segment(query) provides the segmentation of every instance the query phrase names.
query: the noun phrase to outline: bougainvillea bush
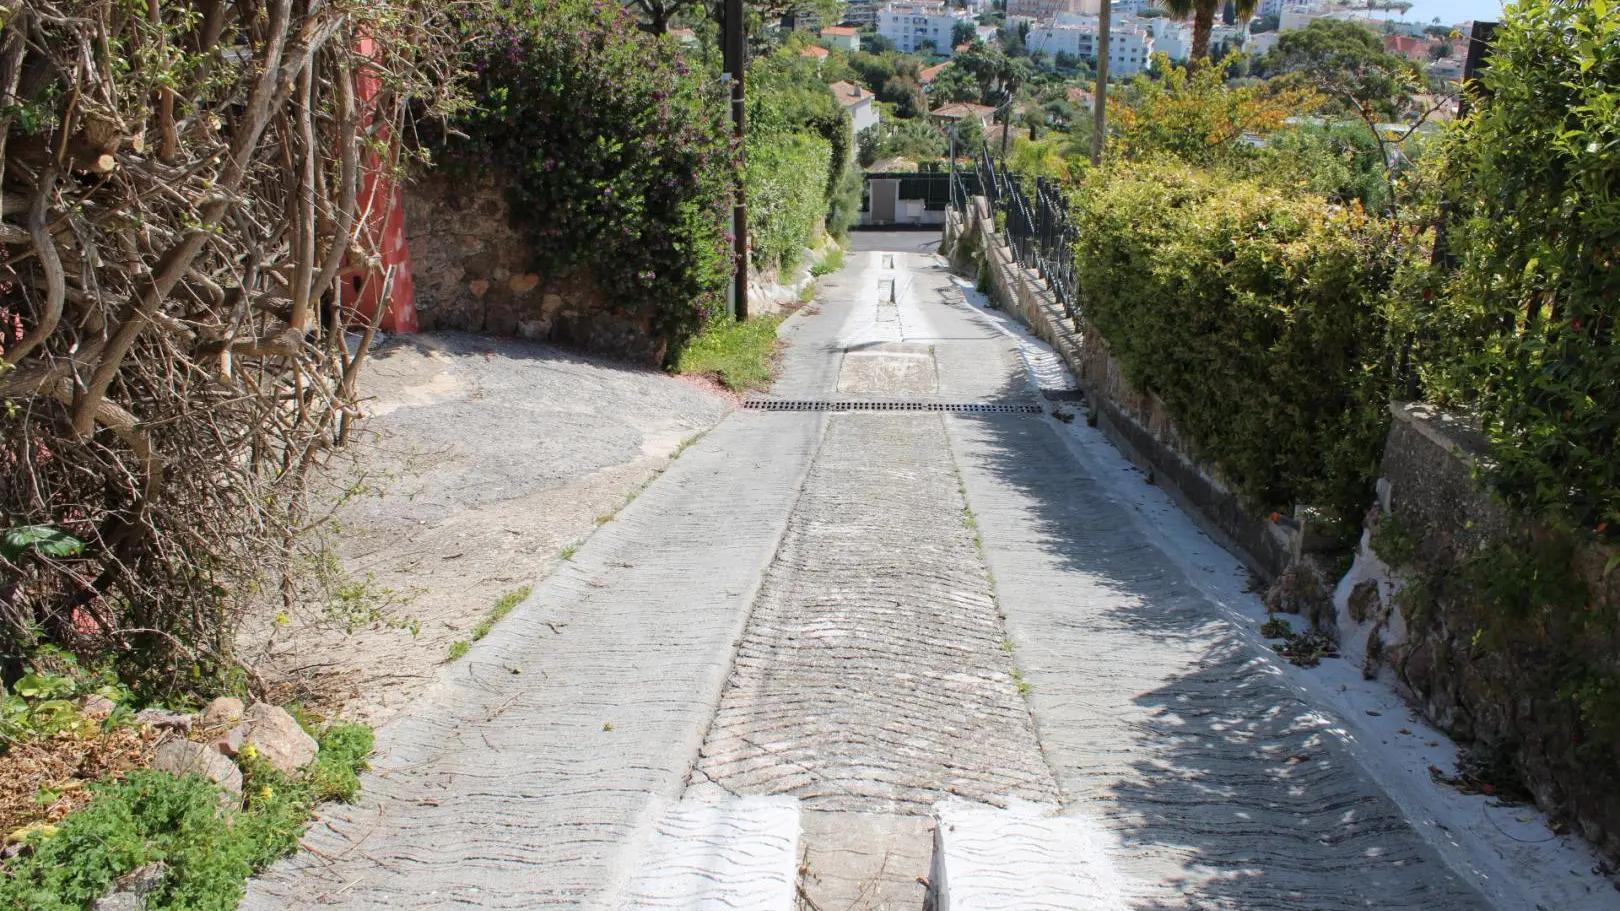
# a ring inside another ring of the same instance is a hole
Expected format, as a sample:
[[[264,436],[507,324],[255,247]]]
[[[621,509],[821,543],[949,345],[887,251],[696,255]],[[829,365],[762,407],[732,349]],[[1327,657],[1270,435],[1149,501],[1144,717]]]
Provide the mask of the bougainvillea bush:
[[[619,4],[593,0],[519,0],[492,8],[475,7],[462,22],[473,106],[452,120],[435,151],[450,170],[496,171],[508,185],[511,214],[532,237],[539,272],[555,278],[583,272],[616,295],[618,304],[643,310],[653,336],[667,341],[670,360],[707,319],[724,310],[730,263],[731,188],[736,180],[736,157],[727,126],[725,85],[686,62],[673,38],[645,33]]]

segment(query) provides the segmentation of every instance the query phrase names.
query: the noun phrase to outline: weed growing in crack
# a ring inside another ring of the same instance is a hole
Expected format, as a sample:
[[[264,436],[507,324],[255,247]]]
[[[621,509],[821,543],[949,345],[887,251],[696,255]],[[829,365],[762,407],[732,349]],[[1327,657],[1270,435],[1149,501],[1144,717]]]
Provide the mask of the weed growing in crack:
[[[561,558],[566,561],[572,560],[580,546],[580,542],[576,541],[563,548],[560,554]]]
[[[471,643],[466,640],[457,640],[452,642],[449,648],[447,661],[455,661],[460,659],[465,656],[470,648]]]

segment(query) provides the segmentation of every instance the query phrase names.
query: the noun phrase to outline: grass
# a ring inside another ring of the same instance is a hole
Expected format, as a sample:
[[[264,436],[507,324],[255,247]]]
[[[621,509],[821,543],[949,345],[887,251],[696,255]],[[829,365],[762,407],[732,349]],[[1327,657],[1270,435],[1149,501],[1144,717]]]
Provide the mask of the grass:
[[[280,773],[259,757],[243,757],[243,797],[238,800],[199,776],[178,777],[150,770],[134,771],[121,780],[93,784],[94,796],[84,808],[29,836],[28,851],[0,865],[0,908],[25,908],[37,911],[80,911],[92,900],[107,894],[115,878],[147,864],[162,862],[169,867],[157,891],[147,897],[148,908],[233,911],[241,899],[247,877],[295,849],[314,807],[326,800],[353,800],[374,742],[371,730],[363,725],[339,723],[316,732],[320,749],[314,763],[296,780]]]
[[[495,625],[526,599],[532,593],[532,587],[527,585],[506,592],[499,598],[491,609],[472,629],[468,640],[457,640],[449,646],[448,661],[455,661],[466,655],[472,643],[482,639],[492,631]]]
[[[841,246],[836,248],[820,261],[812,265],[810,269],[811,275],[818,278],[839,270],[845,266],[845,251]]]
[[[739,323],[727,315],[711,321],[701,334],[690,342],[677,359],[675,370],[680,374],[713,376],[732,390],[764,389],[772,382],[777,348],[776,330],[782,319],[771,314]]]
[[[561,559],[567,561],[572,560],[582,543],[577,541],[565,546],[560,553]]]

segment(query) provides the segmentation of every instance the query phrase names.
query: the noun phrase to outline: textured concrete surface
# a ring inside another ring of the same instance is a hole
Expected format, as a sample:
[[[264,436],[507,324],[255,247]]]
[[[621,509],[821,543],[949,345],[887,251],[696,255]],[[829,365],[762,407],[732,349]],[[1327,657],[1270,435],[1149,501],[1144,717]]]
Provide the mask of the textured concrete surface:
[[[952,799],[935,808],[935,847],[931,883],[934,911],[1127,911],[1121,888],[1107,852],[1108,842],[1094,821],[1083,815],[1063,816],[1055,804],[1016,803],[1003,809]]]
[[[709,911],[722,908],[755,909],[759,911],[793,911],[797,898],[800,815],[798,801],[782,797],[748,797],[711,803],[684,801],[671,808],[657,824],[626,890],[623,905],[624,911]]]
[[[725,696],[702,751],[695,781],[730,794],[795,794],[813,808],[924,815],[935,801],[954,793],[983,801],[997,795],[1050,800],[1056,793],[1013,674],[1012,657],[1001,646],[1004,638],[938,415],[834,414],[746,631]]]
[[[646,492],[604,527],[410,709],[379,730],[377,756],[358,805],[328,807],[305,841],[310,848],[253,883],[243,907],[433,908],[459,906],[494,908],[591,907],[622,889],[642,838],[683,789],[685,776],[718,700],[732,652],[762,572],[775,551],[822,425],[819,415],[735,414],[684,454]]]
[[[1171,909],[1475,909],[1487,907],[1479,895],[1456,878],[1340,743],[1339,722],[1278,681],[1266,661],[1153,542],[1144,538],[1044,421],[948,418],[947,423],[972,507],[979,516],[986,553],[1018,660],[1029,681],[1037,727],[1068,806],[1082,807],[1103,820],[1117,841],[1115,859],[1134,909]]]
[[[1069,873],[1088,878],[1094,906],[1132,911],[1339,911],[1342,908],[1462,910],[1488,907],[1469,885],[1459,882],[1343,743],[1342,722],[1277,681],[1275,668],[1121,509],[1041,416],[734,413],[685,455],[478,646],[459,671],[382,732],[377,766],[360,805],[329,810],[308,839],[314,849],[255,883],[246,907],[620,907],[637,864],[661,856],[659,822],[677,801],[790,795],[802,801],[804,906],[826,911],[920,908],[933,802],[961,796],[982,808],[1002,808],[1019,796],[1062,806],[1061,832],[1084,834]],[[787,362],[772,395],[819,399],[835,392],[851,351],[926,346],[936,366],[937,390],[914,397],[957,401],[1033,401],[1018,347],[967,304],[932,255],[852,253],[850,265],[784,327]],[[979,839],[981,852],[1034,830],[1002,809],[964,809],[1010,826],[1004,838]],[[886,374],[856,367],[868,390],[852,394],[883,399]],[[894,307],[878,307],[878,288],[894,282]]]

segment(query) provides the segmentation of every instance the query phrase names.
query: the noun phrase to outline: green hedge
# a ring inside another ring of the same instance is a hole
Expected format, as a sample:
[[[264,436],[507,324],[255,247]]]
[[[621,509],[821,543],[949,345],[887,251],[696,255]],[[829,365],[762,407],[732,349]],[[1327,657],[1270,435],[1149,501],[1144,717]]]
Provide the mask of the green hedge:
[[[1449,238],[1457,267],[1441,288],[1423,287],[1436,303],[1421,321],[1429,324],[1426,380],[1431,396],[1475,406],[1496,446],[1495,486],[1511,504],[1609,534],[1620,529],[1620,354],[1613,335],[1620,291],[1616,259],[1620,244],[1620,184],[1620,5],[1521,0],[1499,30],[1483,82],[1490,94],[1447,145],[1448,195],[1460,217]],[[1423,309],[1423,294],[1413,294],[1414,305]]]
[[[1369,501],[1387,424],[1388,343],[1381,305],[1392,275],[1387,229],[1354,206],[1335,206],[1320,197],[1166,163],[1119,164],[1092,174],[1074,196],[1080,293],[1084,312],[1137,388],[1160,396],[1182,431],[1253,509],[1285,510],[1296,502],[1328,507],[1346,520],[1357,517]]]
[[[654,336],[669,340],[669,359],[710,318],[723,311],[731,266],[728,234],[736,166],[729,132],[725,91],[719,83],[688,64],[674,39],[639,30],[635,17],[619,5],[573,0],[517,0],[487,7],[469,6],[464,10],[465,58],[473,107],[453,118],[437,150],[448,167],[464,172],[496,172],[511,177],[510,208],[535,245],[541,270],[558,276],[580,269],[617,293],[619,303],[645,312]]]
[[[817,227],[827,213],[826,182],[831,147],[825,140],[804,132],[750,137],[747,148],[745,185],[747,190],[752,261],[762,267],[779,266],[787,270],[796,265],[805,247],[812,242]]]

